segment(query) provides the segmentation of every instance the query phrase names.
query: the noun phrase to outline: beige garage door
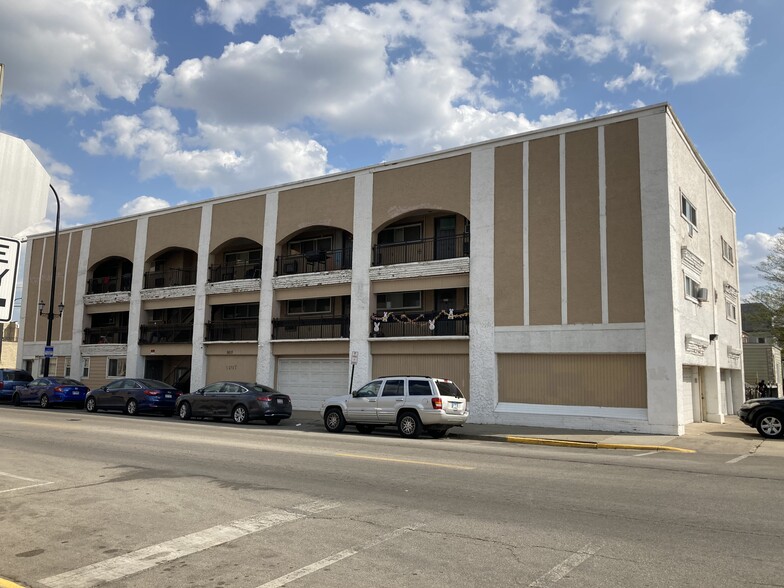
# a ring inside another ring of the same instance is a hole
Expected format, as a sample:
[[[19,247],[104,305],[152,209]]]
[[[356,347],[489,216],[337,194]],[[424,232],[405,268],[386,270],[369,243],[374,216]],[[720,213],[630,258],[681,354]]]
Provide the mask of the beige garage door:
[[[348,359],[332,358],[279,358],[277,362],[277,389],[291,397],[293,410],[319,410],[323,401],[329,397],[348,393],[350,367]]]

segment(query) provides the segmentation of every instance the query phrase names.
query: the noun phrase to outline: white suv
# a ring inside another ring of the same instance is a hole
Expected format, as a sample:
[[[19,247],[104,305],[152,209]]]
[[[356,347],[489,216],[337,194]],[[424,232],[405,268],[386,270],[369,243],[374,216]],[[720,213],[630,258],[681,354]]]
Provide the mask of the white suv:
[[[401,436],[411,438],[419,437],[423,430],[434,438],[444,437],[452,426],[461,426],[468,418],[467,401],[459,389],[452,381],[424,376],[386,376],[372,381],[350,394],[329,398],[323,403],[320,411],[326,428],[330,432],[340,433],[347,424],[354,425],[360,433],[371,433],[376,427],[396,425]]]

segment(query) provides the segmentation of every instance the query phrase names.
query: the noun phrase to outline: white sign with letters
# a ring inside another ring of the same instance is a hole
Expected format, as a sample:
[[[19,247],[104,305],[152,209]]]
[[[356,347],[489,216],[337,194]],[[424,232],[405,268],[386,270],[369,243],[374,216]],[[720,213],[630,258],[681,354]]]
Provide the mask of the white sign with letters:
[[[13,310],[20,250],[20,242],[15,239],[4,237],[0,237],[0,322],[10,322]]]

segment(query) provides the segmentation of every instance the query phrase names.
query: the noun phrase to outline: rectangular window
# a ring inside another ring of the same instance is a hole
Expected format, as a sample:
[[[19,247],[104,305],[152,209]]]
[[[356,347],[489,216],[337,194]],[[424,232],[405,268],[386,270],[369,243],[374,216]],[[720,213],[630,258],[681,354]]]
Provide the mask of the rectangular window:
[[[322,314],[331,312],[332,308],[332,302],[331,298],[313,298],[315,299],[291,300],[287,301],[287,314],[291,315],[308,314]]]
[[[90,358],[88,357],[83,357],[82,360],[81,378],[87,378],[89,377],[90,367]]]
[[[222,319],[225,320],[242,320],[258,318],[259,314],[259,303],[247,303],[249,304],[227,305],[220,307]]]
[[[107,365],[107,377],[124,377],[126,374],[126,358],[108,358]]]
[[[422,309],[422,295],[421,291],[412,291],[410,292],[400,292],[377,294],[377,310],[382,311],[391,310]]]
[[[289,251],[289,255],[295,255],[319,251],[330,251],[333,249],[332,244],[332,236],[323,236],[289,242],[288,247]]]
[[[734,265],[734,253],[733,248],[722,236],[721,240],[722,250],[722,254],[723,258],[731,264]]]
[[[733,322],[737,322],[737,308],[735,304],[727,300],[725,302],[726,318]]]
[[[696,209],[692,203],[687,199],[685,195],[681,192],[681,213],[684,218],[695,228],[697,227],[697,213]]]
[[[689,275],[684,274],[684,291],[686,298],[696,301],[698,300],[698,295],[700,287],[699,283],[695,280],[688,276]]]
[[[30,359],[26,359],[24,360],[23,361],[23,369],[28,372],[32,374],[34,361]]]
[[[390,227],[379,232],[378,241],[379,245],[420,241],[422,238],[422,225],[419,223],[394,227]]]
[[[70,357],[66,357],[64,363],[64,376],[66,377],[70,377],[71,373],[71,359]]]

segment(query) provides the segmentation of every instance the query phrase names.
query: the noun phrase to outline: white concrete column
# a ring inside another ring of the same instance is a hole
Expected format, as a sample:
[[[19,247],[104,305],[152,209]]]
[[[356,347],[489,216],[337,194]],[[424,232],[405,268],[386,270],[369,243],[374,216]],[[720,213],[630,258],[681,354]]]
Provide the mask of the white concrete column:
[[[486,423],[493,422],[494,412],[498,397],[497,363],[495,350],[494,297],[494,165],[495,149],[491,147],[474,150],[471,155],[470,207],[471,235],[469,286],[470,290],[469,366],[470,376],[470,421]]]
[[[81,367],[81,346],[84,334],[84,296],[86,292],[87,273],[92,230],[88,228],[82,231],[81,245],[77,267],[77,275],[75,285],[75,304],[73,310],[73,324],[71,338],[71,377],[78,380],[82,378]]]
[[[140,354],[139,337],[141,314],[141,293],[145,268],[145,260],[147,239],[148,217],[137,218],[134,252],[131,292],[130,298],[126,373],[128,377],[144,377],[144,363]]]
[[[642,117],[638,121],[639,137],[644,289],[648,422],[652,432],[666,434],[683,434],[684,426],[680,421],[683,410],[680,392],[681,372],[685,351],[678,317],[675,311],[679,284],[675,273],[680,265],[680,251],[672,235],[671,218],[678,218],[679,211],[671,211],[668,160],[667,122],[666,113]]]
[[[258,350],[256,370],[256,382],[272,386],[275,381],[275,374],[274,359],[271,347],[274,292],[272,283],[275,272],[275,261],[277,233],[277,224],[279,192],[266,193],[265,202],[265,209],[261,273],[258,344]]]
[[[206,316],[206,287],[208,275],[209,257],[209,248],[211,233],[213,204],[208,203],[202,206],[201,215],[201,221],[198,250],[196,277],[193,325],[191,370],[190,385],[190,391],[196,390],[206,385],[206,365],[207,361],[204,340]]]
[[[372,243],[373,173],[366,172],[355,176],[354,193],[353,239],[350,334],[350,358],[356,353],[357,362],[354,368],[353,389],[357,388],[359,384],[364,384],[372,378],[372,364],[371,349],[368,337],[370,330],[370,303],[371,293],[369,276],[371,260]],[[349,363],[349,378],[351,368]]]

